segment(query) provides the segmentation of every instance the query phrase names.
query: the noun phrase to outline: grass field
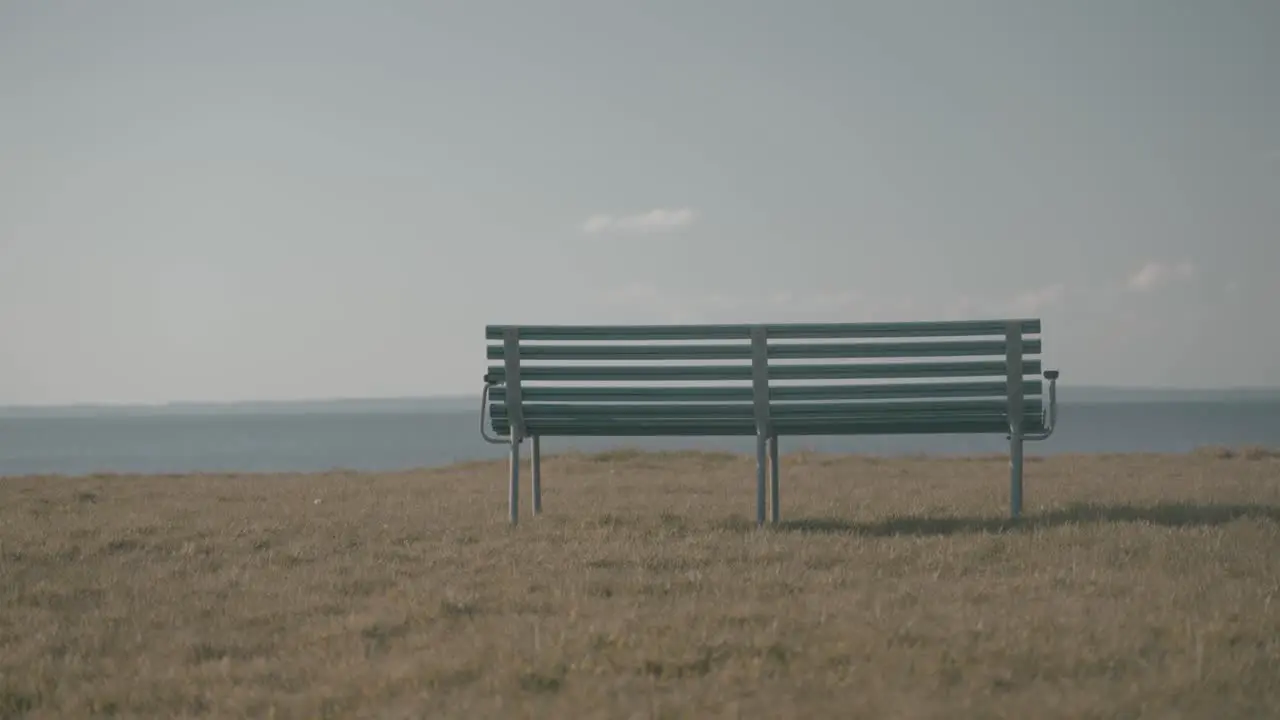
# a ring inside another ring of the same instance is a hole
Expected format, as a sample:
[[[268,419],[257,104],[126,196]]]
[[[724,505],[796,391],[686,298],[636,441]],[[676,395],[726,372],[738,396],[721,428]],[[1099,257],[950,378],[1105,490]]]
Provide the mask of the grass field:
[[[723,454],[618,452],[544,458],[545,515],[506,526],[505,465],[481,463],[395,474],[45,478],[0,479],[0,717],[496,717],[597,718],[733,717],[1236,718],[1280,716],[1280,457],[1259,450],[1166,456],[1083,456],[1028,459],[1025,520],[1008,523],[1006,459],[882,460],[797,453],[783,457],[782,527],[758,532],[754,525],[754,459]]]

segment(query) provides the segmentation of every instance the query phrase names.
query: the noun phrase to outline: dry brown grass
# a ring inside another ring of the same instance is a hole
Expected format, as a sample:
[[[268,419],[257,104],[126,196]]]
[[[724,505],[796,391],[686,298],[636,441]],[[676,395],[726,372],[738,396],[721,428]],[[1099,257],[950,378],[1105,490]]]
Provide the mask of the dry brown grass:
[[[1006,521],[1006,460],[881,460],[796,454],[784,458],[782,529],[754,529],[754,464],[750,458],[717,454],[619,452],[545,459],[545,516],[506,527],[504,465],[482,462],[433,471],[370,475],[11,478],[0,481],[0,716],[497,717],[611,718],[692,717],[1275,717],[1280,711],[1280,461],[1273,452],[1212,450],[1183,456],[1060,457],[1027,466],[1027,519],[1016,527]]]

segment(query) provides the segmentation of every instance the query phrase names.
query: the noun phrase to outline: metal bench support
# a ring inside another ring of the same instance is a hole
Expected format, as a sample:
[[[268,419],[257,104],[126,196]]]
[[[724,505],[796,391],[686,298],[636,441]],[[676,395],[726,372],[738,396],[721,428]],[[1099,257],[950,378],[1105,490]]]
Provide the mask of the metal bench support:
[[[509,520],[512,525],[518,524],[519,510],[519,480],[520,458],[520,439],[513,435],[510,441],[509,474]]]
[[[769,407],[770,402],[768,366],[768,352],[766,328],[762,325],[755,325],[750,330],[751,346],[753,399],[756,430],[757,479],[757,526],[764,526],[766,517],[766,480],[768,465],[768,441],[771,436]]]
[[[1024,399],[1023,384],[1023,363],[1022,338],[1019,322],[1009,322],[1006,332],[1006,353],[1008,405],[1011,480],[1010,503],[1011,517],[1015,519],[1021,515],[1023,500],[1023,457],[1022,408]]]
[[[509,508],[510,521],[513,526],[518,523],[519,509],[519,480],[520,444],[525,435],[522,407],[520,371],[520,348],[518,328],[512,327],[504,330],[504,363],[506,391],[511,422],[510,442],[511,446],[509,492]]]
[[[775,433],[769,438],[770,474],[770,521],[775,525],[780,522],[780,508],[779,504],[780,488],[780,476],[779,439]]]
[[[535,516],[540,515],[542,511],[541,475],[540,458],[540,437],[534,434],[531,438],[531,481],[532,503],[532,511]]]

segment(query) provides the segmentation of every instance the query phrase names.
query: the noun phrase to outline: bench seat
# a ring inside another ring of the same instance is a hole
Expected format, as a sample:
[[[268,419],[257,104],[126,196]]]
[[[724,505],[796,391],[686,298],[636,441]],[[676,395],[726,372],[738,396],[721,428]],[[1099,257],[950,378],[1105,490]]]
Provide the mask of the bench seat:
[[[1006,433],[1010,429],[1003,401],[884,403],[852,403],[770,404],[770,423],[773,433],[781,436]],[[527,403],[524,407],[525,429],[530,436],[753,436],[758,433],[752,405],[678,405]],[[1044,429],[1040,401],[1024,401],[1023,429],[1036,434]],[[493,432],[509,436],[511,425],[504,406],[494,403],[490,408]]]

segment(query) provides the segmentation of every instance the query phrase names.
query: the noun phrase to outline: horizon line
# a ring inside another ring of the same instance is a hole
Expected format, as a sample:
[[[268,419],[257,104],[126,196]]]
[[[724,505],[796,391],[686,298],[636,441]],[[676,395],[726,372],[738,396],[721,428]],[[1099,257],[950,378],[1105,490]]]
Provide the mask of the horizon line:
[[[396,402],[413,402],[478,400],[478,394],[446,393],[426,395],[362,396],[338,396],[283,399],[193,400],[137,401],[90,401],[47,403],[0,403],[0,410],[38,410],[107,408],[118,409],[173,408],[189,406],[289,405]],[[1280,392],[1280,386],[1252,386],[1248,385],[1213,387],[1198,386],[1186,387],[1148,385],[1088,385],[1064,386],[1059,384],[1059,392],[1104,391],[1178,393],[1182,394],[1199,393]]]

